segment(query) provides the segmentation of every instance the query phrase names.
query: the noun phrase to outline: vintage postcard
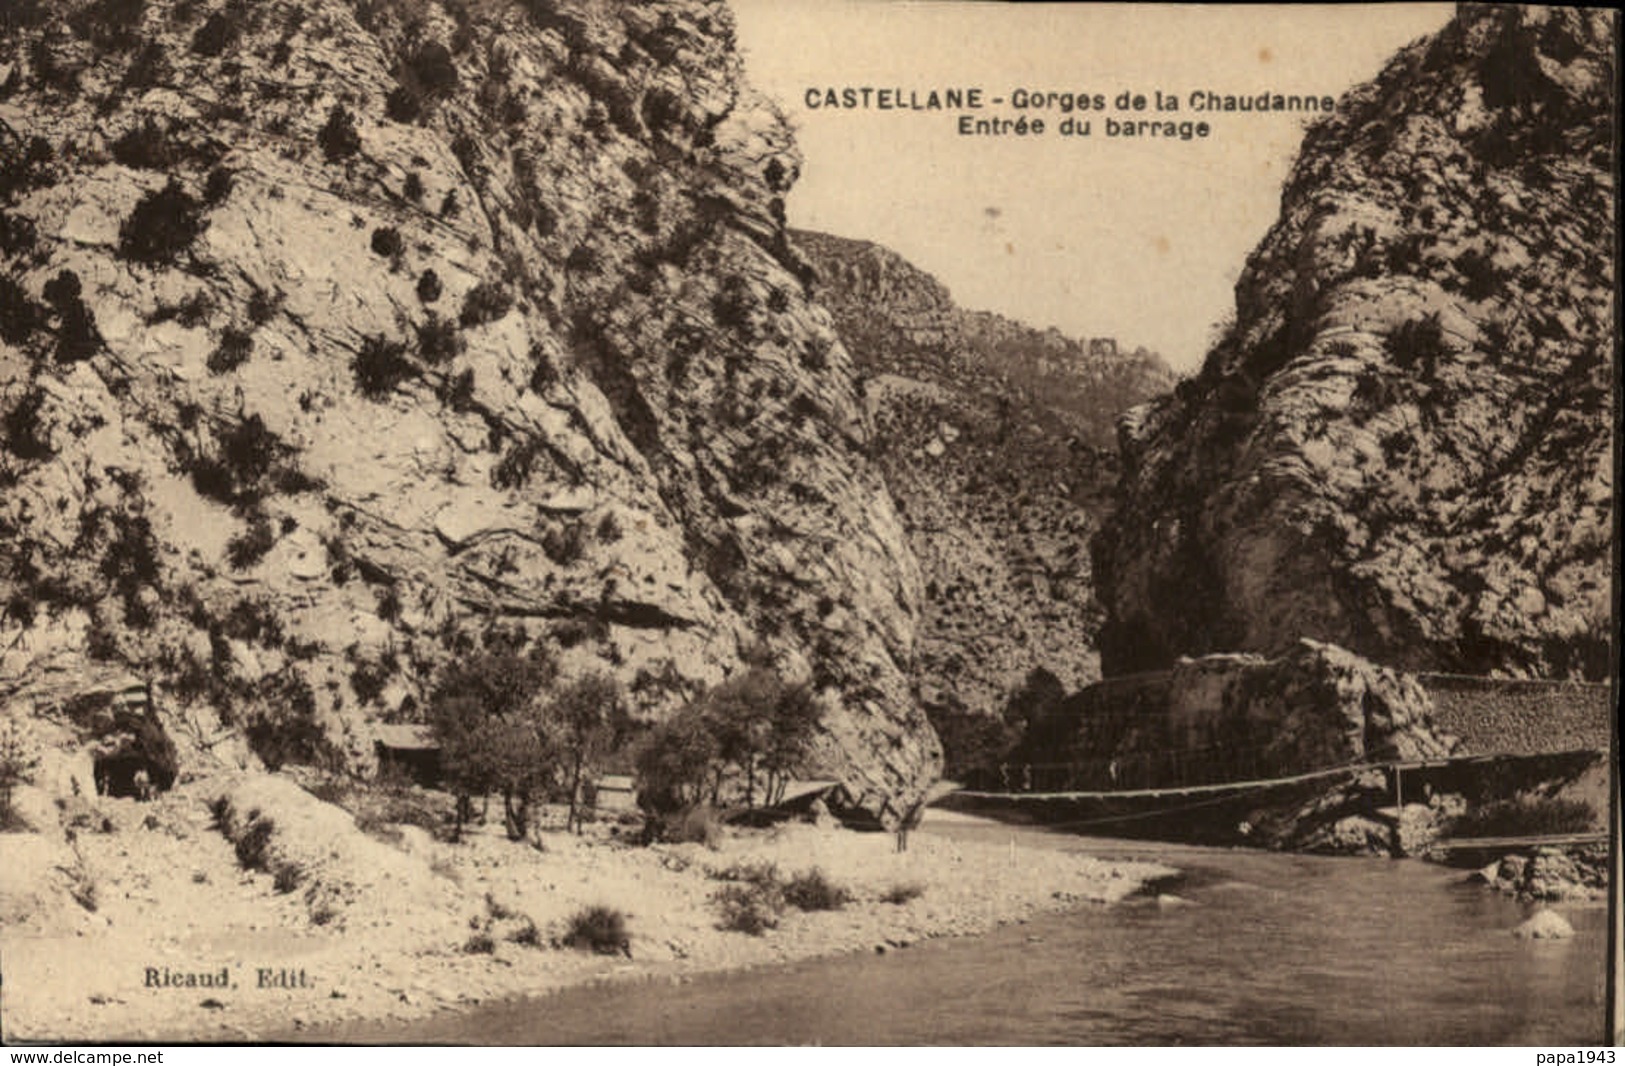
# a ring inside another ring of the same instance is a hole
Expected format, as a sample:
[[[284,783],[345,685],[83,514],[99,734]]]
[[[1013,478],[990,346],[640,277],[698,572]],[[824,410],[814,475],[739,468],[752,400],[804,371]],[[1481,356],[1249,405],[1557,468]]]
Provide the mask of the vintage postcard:
[[[1486,4],[1267,6],[735,0],[3,0],[0,35],[0,1027],[7,1044],[928,1045],[1476,1045],[1559,1049],[1580,1064],[1610,1062],[1620,1030],[1616,705],[1617,16],[1594,9]]]

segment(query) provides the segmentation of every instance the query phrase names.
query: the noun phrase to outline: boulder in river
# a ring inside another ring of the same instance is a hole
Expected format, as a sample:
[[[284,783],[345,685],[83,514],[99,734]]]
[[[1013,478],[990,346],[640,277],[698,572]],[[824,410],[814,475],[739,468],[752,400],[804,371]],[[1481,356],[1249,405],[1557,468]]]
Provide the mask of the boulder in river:
[[[1574,936],[1574,930],[1568,921],[1554,911],[1542,908],[1513,930],[1514,935],[1521,939],[1565,939]]]

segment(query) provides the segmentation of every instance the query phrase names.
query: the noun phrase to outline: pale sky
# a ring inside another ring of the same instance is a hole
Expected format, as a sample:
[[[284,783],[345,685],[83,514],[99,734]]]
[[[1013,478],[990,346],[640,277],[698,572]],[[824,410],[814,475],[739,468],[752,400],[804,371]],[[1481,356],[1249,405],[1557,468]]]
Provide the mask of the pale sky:
[[[1397,49],[1445,24],[1454,5],[1237,6],[971,3],[957,0],[732,0],[750,81],[779,102],[795,127],[806,165],[787,205],[792,225],[883,243],[939,278],[963,307],[997,312],[1076,336],[1109,336],[1155,349],[1180,371],[1199,366],[1212,326],[1233,309],[1233,285],[1246,256],[1277,217],[1281,187],[1307,119],[1300,113],[1198,115],[1188,107],[1191,93],[1332,95],[1374,76]],[[975,117],[1037,117],[1050,127],[1042,137],[965,137],[956,132],[958,113],[808,108],[807,88],[892,87],[923,96],[932,89],[977,87],[1006,103],[984,107]],[[1106,138],[1104,119],[1129,117],[1112,107],[1122,91],[1177,96],[1178,112],[1146,110],[1131,117],[1211,122],[1207,140],[1176,141]],[[1017,111],[1010,103],[1015,89],[1105,95],[1104,112]],[[1054,127],[1068,117],[1093,120],[1090,137],[1058,137]]]

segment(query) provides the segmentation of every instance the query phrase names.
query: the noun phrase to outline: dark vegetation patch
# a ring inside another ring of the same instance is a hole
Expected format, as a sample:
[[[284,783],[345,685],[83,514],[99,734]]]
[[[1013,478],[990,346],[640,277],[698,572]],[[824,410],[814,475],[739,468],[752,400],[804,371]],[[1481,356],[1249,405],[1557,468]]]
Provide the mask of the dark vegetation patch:
[[[207,359],[207,369],[214,375],[224,374],[236,369],[248,361],[253,351],[253,337],[248,333],[231,326],[224,330],[218,343]]]
[[[118,254],[126,260],[154,266],[171,264],[188,249],[207,226],[200,203],[172,177],[162,190],[145,194],[121,227]]]
[[[501,282],[491,281],[478,284],[466,294],[460,311],[459,320],[463,328],[471,328],[497,321],[508,313],[513,304],[513,296]]]
[[[584,908],[572,916],[561,942],[566,946],[605,955],[624,954],[630,957],[630,937],[625,914],[614,907],[597,905]]]
[[[1496,801],[1472,807],[1454,823],[1452,835],[1458,837],[1482,837],[1556,835],[1582,833],[1596,828],[1598,821],[1595,809],[1584,801],[1555,798],[1526,798]]]
[[[341,105],[335,105],[330,111],[327,120],[318,133],[317,140],[327,161],[331,163],[347,159],[355,155],[361,147],[361,140],[352,113]]]
[[[381,400],[399,385],[417,374],[417,369],[406,357],[404,344],[378,334],[365,339],[352,360],[352,370],[358,390],[368,399]]]

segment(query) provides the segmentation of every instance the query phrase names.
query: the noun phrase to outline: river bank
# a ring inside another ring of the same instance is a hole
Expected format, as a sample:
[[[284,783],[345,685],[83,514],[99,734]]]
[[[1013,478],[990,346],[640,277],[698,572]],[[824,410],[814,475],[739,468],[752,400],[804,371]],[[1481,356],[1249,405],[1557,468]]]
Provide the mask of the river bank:
[[[347,1025],[317,1030],[309,1038],[358,1043],[823,1046],[1382,1044],[1584,1046],[1600,1037],[1604,1015],[1607,913],[1601,904],[1571,901],[1548,905],[1576,930],[1570,939],[1521,939],[1513,930],[1543,908],[1463,881],[1460,872],[1416,860],[1380,861],[1082,836],[973,820],[937,820],[933,811],[920,834],[963,842],[1080,852],[1104,858],[1155,862],[1181,870],[1178,882],[1157,886],[1179,898],[1146,894],[1123,900],[1103,918],[1094,907],[1051,912],[977,936],[934,939],[902,952],[857,952],[737,972],[569,989],[535,1000],[512,1001],[408,1023]]]
[[[1153,863],[1105,860],[1025,846],[914,834],[903,853],[892,836],[804,824],[724,832],[714,848],[699,844],[639,846],[622,840],[620,825],[598,822],[580,838],[558,831],[543,834],[546,851],[507,841],[497,825],[479,827],[456,845],[405,825],[379,839],[361,832],[347,813],[272,775],[189,783],[151,803],[99,799],[72,824],[6,837],[3,1017],[8,1041],[245,1040],[294,1037],[319,1027],[362,1021],[401,1021],[599,982],[665,980],[854,952],[894,951],[923,940],[977,934],[1043,913],[1121,900],[1173,870]],[[772,864],[783,880],[815,868],[852,897],[841,909],[805,913],[792,907],[762,936],[721,929],[715,894],[742,870]],[[628,954],[599,955],[561,946],[574,915],[592,905],[614,908],[626,916]],[[244,867],[243,839],[263,836],[253,869]],[[1084,921],[1113,921],[1107,912],[1084,909]]]

